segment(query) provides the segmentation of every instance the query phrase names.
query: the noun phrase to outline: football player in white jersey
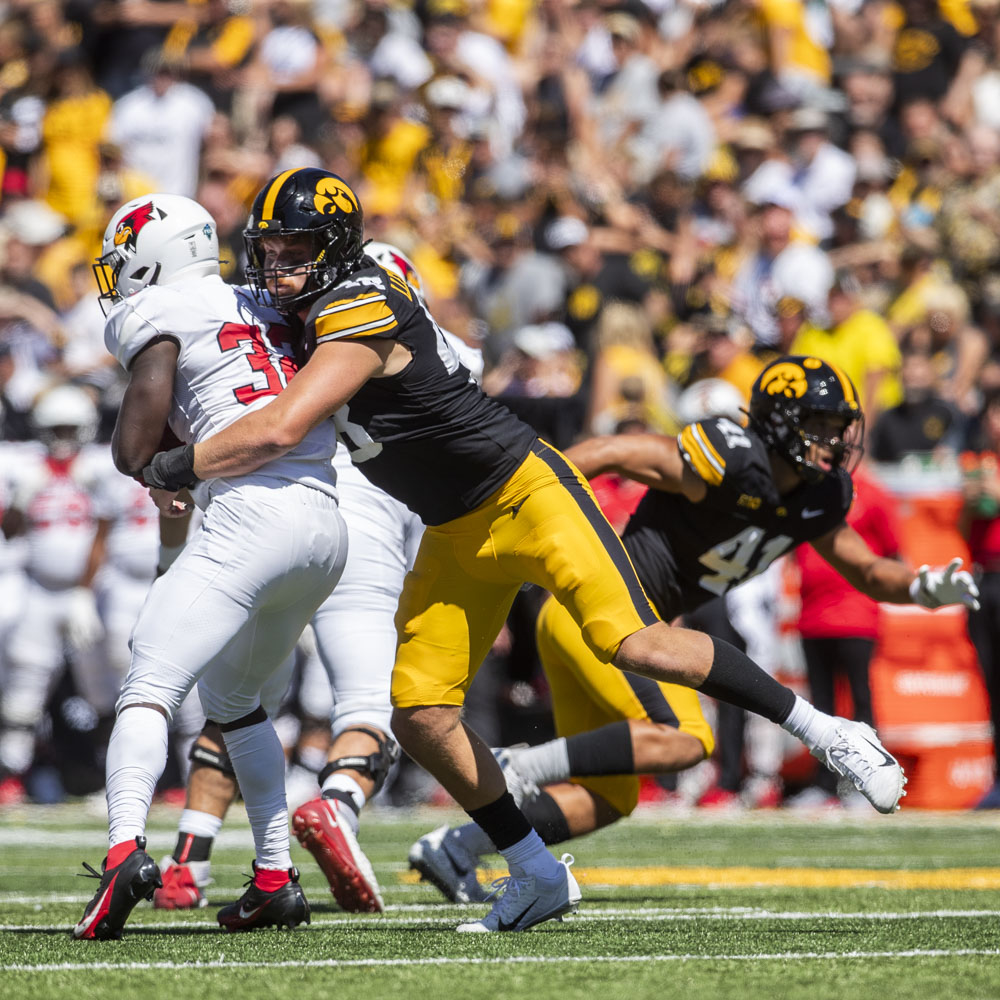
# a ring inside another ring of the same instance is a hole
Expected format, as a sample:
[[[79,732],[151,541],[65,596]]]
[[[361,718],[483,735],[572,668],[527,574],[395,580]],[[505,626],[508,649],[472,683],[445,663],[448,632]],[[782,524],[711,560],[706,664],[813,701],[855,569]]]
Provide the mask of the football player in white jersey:
[[[24,595],[21,614],[11,630],[7,645],[8,669],[0,712],[0,769],[17,777],[27,772],[34,758],[36,732],[48,697],[70,653],[80,694],[97,707],[101,699],[92,666],[82,655],[99,640],[103,632],[91,584],[96,567],[89,562],[97,525],[94,500],[101,474],[107,468],[100,449],[87,446],[96,432],[97,410],[85,389],[63,384],[46,391],[32,409],[31,420],[43,447],[22,451],[17,467],[12,470],[11,498],[2,523],[7,539],[23,538]]]
[[[98,890],[72,932],[76,938],[118,939],[131,909],[161,885],[159,869],[145,850],[145,823],[153,792],[166,760],[168,722],[196,683],[206,715],[218,724],[245,801],[255,843],[254,879],[240,900],[218,912],[219,923],[229,931],[309,921],[309,908],[290,861],[283,750],[268,716],[266,686],[295,645],[301,631],[339,578],[346,555],[346,531],[339,513],[331,461],[336,442],[331,426],[322,426],[278,460],[248,475],[214,479],[199,486],[194,500],[206,513],[200,533],[152,588],[133,632],[130,667],[117,704],[118,714],[107,751],[108,850]],[[130,374],[112,443],[116,466],[134,476],[159,446],[167,428],[183,441],[198,442],[273,400],[297,368],[280,316],[257,307],[249,296],[221,281],[216,223],[202,207],[182,196],[156,194],[128,202],[110,220],[95,270],[104,303],[108,303],[105,344]]]
[[[333,696],[332,739],[326,766],[320,772],[321,795],[294,810],[292,826],[301,844],[312,853],[330,883],[332,893],[343,909],[353,912],[381,912],[383,905],[376,877],[357,840],[360,809],[379,790],[398,751],[391,737],[389,687],[397,640],[394,617],[405,574],[410,569],[424,529],[421,520],[403,504],[369,482],[352,464],[347,449],[339,447],[334,458],[341,512],[348,527],[350,546],[343,577],[312,619],[317,651],[329,678]],[[196,743],[185,811],[181,818],[175,852],[161,864],[164,886],[153,895],[158,908],[188,908],[206,905],[202,890],[209,880],[209,856],[213,840],[236,793],[236,785],[216,735],[205,731]],[[388,244],[370,242],[364,252],[383,267],[403,277],[419,294],[423,291],[418,271],[402,251]],[[444,334],[469,370],[479,378],[483,367],[482,355],[452,334]]]

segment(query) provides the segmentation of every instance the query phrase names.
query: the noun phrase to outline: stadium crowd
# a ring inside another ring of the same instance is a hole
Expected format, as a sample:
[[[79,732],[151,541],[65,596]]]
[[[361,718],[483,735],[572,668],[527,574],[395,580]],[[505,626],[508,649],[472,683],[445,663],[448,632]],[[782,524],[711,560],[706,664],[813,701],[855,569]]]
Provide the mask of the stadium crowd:
[[[486,357],[483,386],[559,448],[585,436],[647,429],[670,435],[706,413],[739,410],[763,364],[781,353],[812,354],[837,364],[855,382],[865,411],[868,457],[895,464],[912,454],[960,479],[965,499],[959,525],[983,574],[983,607],[971,627],[995,709],[1000,704],[999,477],[1000,419],[1000,4],[994,0],[837,0],[823,5],[794,0],[630,0],[428,0],[362,3],[340,0],[16,0],[0,4],[0,390],[4,510],[16,513],[33,441],[67,425],[107,442],[121,399],[125,375],[104,347],[104,320],[91,271],[108,219],[125,201],[156,191],[195,197],[217,221],[227,281],[241,282],[246,259],[241,235],[251,201],[266,179],[296,166],[323,166],[348,180],[365,206],[366,235],[401,247],[414,263],[437,321]],[[65,650],[40,649],[41,615],[78,658],[104,656],[98,636],[119,637],[132,604],[109,611],[115,575],[150,580],[156,567],[155,515],[108,488],[109,464],[78,481],[90,505],[48,556],[61,570],[46,585],[68,591],[66,607],[29,611],[17,521],[5,514],[0,576],[5,601],[4,657],[34,658],[68,697],[40,731],[14,690],[0,699],[0,793],[44,799],[91,789],[92,775],[65,773],[66,749],[86,731],[98,745],[114,701],[105,683],[58,681]],[[545,690],[530,643],[538,594],[524,592],[491,658],[503,666],[474,704],[497,742],[544,736]],[[742,798],[756,805],[780,803],[776,755],[766,751],[753,790]],[[136,533],[147,519],[143,570],[126,565],[136,541],[108,542],[115,524],[129,520]],[[63,740],[58,769],[29,768],[38,735],[42,746]],[[45,415],[45,398],[61,386],[77,389],[67,412]],[[604,481],[608,510],[634,502],[620,482]],[[705,803],[738,801],[742,774],[717,791]],[[862,679],[854,705],[871,722]],[[299,756],[326,758],[306,741]]]

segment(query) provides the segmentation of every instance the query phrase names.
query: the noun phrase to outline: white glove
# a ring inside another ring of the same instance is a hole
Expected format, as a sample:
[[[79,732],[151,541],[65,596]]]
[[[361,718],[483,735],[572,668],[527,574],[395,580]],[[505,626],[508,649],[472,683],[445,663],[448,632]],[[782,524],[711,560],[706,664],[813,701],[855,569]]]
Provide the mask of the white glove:
[[[915,578],[910,585],[909,592],[913,602],[926,608],[933,609],[946,605],[960,604],[971,610],[980,610],[978,587],[969,572],[959,569],[963,561],[960,557],[956,557],[944,568],[933,569],[926,564],[920,567]]]
[[[90,648],[104,636],[104,628],[97,611],[95,595],[89,587],[80,586],[73,589],[69,595],[68,608],[66,620],[66,633],[69,644],[73,651],[80,652]]]

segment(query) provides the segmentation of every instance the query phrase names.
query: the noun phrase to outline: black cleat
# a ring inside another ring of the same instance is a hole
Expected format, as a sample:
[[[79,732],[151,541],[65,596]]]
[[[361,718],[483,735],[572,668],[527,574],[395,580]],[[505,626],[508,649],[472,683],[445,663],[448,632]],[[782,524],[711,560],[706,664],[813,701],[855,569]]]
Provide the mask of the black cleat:
[[[288,870],[290,881],[277,890],[268,892],[257,887],[252,878],[246,884],[247,890],[239,900],[222,908],[217,915],[219,924],[229,932],[248,931],[261,927],[272,926],[293,928],[304,921],[308,925],[311,919],[309,904],[298,881],[300,875],[295,867]],[[256,873],[256,861],[252,865]]]
[[[160,872],[154,860],[145,852],[146,838],[138,835],[135,840],[137,848],[118,866],[107,870],[107,857],[102,863],[102,873],[98,872],[84,861],[84,866],[92,877],[100,879],[100,888],[85,910],[84,915],[72,931],[72,936],[78,939],[116,940],[121,938],[124,925],[133,909],[142,898],[151,899],[155,890],[162,886]]]

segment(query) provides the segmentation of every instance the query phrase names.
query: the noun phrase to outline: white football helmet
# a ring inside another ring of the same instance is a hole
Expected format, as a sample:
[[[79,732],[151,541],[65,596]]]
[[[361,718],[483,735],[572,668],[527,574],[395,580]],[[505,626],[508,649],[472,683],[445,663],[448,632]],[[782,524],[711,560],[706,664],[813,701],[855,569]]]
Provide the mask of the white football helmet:
[[[96,406],[88,392],[74,385],[63,384],[46,391],[33,406],[30,417],[32,425],[39,440],[43,443],[54,458],[65,459],[75,454],[95,437],[99,418]]]
[[[120,208],[111,219],[104,233],[102,251],[93,268],[100,291],[101,305],[106,314],[110,306],[147,286],[168,284],[183,277],[220,274],[217,228],[214,219],[200,204],[186,197],[170,194],[153,194],[131,200]]]
[[[365,254],[386,270],[392,271],[400,276],[422,296],[423,292],[422,280],[413,262],[397,247],[386,243],[375,241],[369,241],[364,247]]]
[[[364,253],[383,268],[400,276],[416,291],[419,298],[423,300],[424,294],[422,280],[412,260],[396,246],[378,241],[371,241],[364,245]],[[468,345],[457,336],[449,331],[441,330],[445,340],[459,360],[469,371],[477,381],[481,381],[484,369],[484,359],[481,351]]]
[[[678,418],[683,424],[693,423],[712,417],[725,417],[742,424],[745,418],[744,412],[747,402],[735,386],[721,378],[705,378],[695,382],[681,393],[676,402],[675,411]]]

